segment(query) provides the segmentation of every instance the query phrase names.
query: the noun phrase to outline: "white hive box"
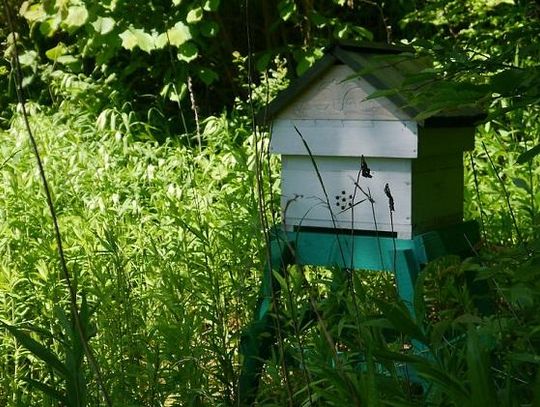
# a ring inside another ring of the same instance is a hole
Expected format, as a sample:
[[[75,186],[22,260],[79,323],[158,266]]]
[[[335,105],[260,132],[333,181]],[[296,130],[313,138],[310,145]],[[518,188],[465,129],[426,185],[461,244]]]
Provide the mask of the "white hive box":
[[[404,74],[400,69],[412,72],[422,69],[422,65],[413,61],[390,65],[386,62],[379,69],[365,75],[353,77],[356,72],[373,65],[373,58],[383,54],[398,54],[406,50],[398,46],[358,45],[340,45],[330,48],[319,62],[274,100],[268,107],[265,120],[271,120],[271,152],[282,156],[282,218],[287,231],[299,227],[350,230],[360,233],[390,234],[406,240],[425,231],[461,223],[463,215],[463,151],[474,148],[474,128],[471,124],[482,116],[475,112],[435,116],[423,122],[417,122],[414,118],[418,113],[399,97],[367,99],[373,92],[392,88],[403,80]],[[390,217],[389,199],[385,191],[386,184],[390,189],[395,209]],[[362,161],[369,169],[370,177],[362,176]]]

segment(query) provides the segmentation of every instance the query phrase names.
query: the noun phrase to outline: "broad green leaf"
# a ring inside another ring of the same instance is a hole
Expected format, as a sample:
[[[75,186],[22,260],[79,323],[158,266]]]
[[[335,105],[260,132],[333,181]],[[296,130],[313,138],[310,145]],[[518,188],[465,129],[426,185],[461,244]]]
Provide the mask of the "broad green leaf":
[[[191,42],[187,42],[179,47],[178,50],[178,59],[186,62],[190,62],[194,60],[198,57],[198,50],[197,46],[193,43]]]
[[[309,15],[309,17],[310,21],[318,28],[324,28],[328,22],[328,19],[322,15],[314,11]]]
[[[20,13],[24,18],[30,22],[34,22],[43,21],[47,17],[47,13],[46,13],[42,4],[41,3],[30,5],[30,1],[25,1],[22,5],[20,9]]]
[[[207,0],[204,5],[203,7],[205,11],[213,12],[218,10],[220,4],[220,0]]]
[[[115,21],[113,18],[107,17],[98,17],[92,24],[93,27],[96,32],[102,35],[108,34],[109,33],[114,29],[115,25]]]
[[[87,9],[83,6],[73,6],[68,8],[68,14],[66,18],[63,22],[68,28],[75,28],[84,25],[88,18],[88,13]]]
[[[48,50],[45,53],[48,59],[54,61],[58,60],[58,58],[65,54],[66,54],[67,50],[66,45],[61,42],[55,46],[55,47]]]
[[[138,46],[142,50],[148,53],[155,48],[155,41],[153,37],[149,34],[145,32],[141,29],[130,28],[125,31],[119,35],[122,40],[122,46],[126,49],[131,50]]]
[[[354,32],[363,38],[369,41],[373,41],[374,37],[372,32],[363,27],[357,26],[355,26],[352,28]]]
[[[193,24],[198,22],[202,20],[203,16],[203,8],[199,7],[189,11],[187,15],[186,20],[188,24]]]
[[[509,356],[511,360],[528,363],[534,363],[540,365],[540,355],[533,354],[529,353],[510,353]]]
[[[39,29],[42,34],[47,37],[50,37],[54,35],[57,31],[60,25],[61,21],[59,15],[55,15],[54,17],[50,18],[47,19],[40,24]]]
[[[269,64],[272,57],[272,53],[270,52],[265,52],[256,60],[255,65],[256,69],[261,72],[266,70]]]
[[[71,55],[64,55],[57,58],[57,62],[60,64],[66,65],[70,65],[75,64],[81,62],[77,58]]]
[[[540,154],[540,144],[538,144],[520,155],[517,160],[518,163],[521,164],[528,162],[535,158],[536,156]]]
[[[529,183],[522,178],[519,178],[517,177],[512,179],[513,184],[517,187],[529,192],[530,188],[529,187]]]
[[[47,364],[48,366],[56,371],[64,377],[68,377],[69,373],[64,364],[47,348],[38,342],[26,333],[18,328],[5,323],[5,322],[0,321],[0,325],[7,329],[19,342],[27,350]]]
[[[512,286],[509,291],[510,301],[514,304],[521,307],[532,307],[534,304],[534,292],[527,286],[523,284],[517,284]]]
[[[379,307],[381,308],[383,316],[391,322],[395,329],[404,334],[409,336],[414,339],[416,339],[425,344],[429,344],[429,340],[423,332],[421,327],[414,321],[412,319],[407,309],[400,304],[388,303],[381,301],[376,301]]]
[[[338,38],[339,39],[345,39],[347,35],[348,31],[348,27],[347,24],[344,24],[340,26],[335,28],[334,31],[334,37]]]
[[[476,332],[476,328],[472,327],[468,330],[467,347],[467,358],[468,374],[471,390],[471,405],[476,406],[482,405],[497,406],[496,392],[491,373],[491,364],[484,349],[481,345]]]
[[[35,66],[37,63],[38,59],[38,55],[36,51],[27,51],[25,52],[19,56],[19,61],[22,66]]]
[[[168,36],[168,40],[171,45],[178,47],[190,40],[192,38],[189,27],[182,22],[177,22],[172,28],[167,31]]]
[[[181,4],[182,0],[174,0],[172,1],[174,6],[177,6]]]

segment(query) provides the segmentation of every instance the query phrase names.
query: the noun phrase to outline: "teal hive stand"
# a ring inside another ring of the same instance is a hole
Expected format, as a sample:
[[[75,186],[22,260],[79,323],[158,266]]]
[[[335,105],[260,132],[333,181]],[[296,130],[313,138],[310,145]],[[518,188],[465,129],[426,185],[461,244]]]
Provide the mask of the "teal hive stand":
[[[302,229],[292,232],[285,232],[278,229],[272,232],[269,250],[270,257],[264,271],[260,296],[253,321],[244,332],[241,339],[240,352],[243,357],[243,363],[239,383],[239,406],[251,405],[255,400],[264,363],[271,356],[271,348],[276,342],[274,300],[279,297],[280,287],[273,273],[285,274],[289,266],[294,264],[333,267],[350,270],[366,269],[376,271],[394,271],[399,296],[414,316],[413,304],[415,281],[420,270],[428,262],[442,256],[451,254],[464,256],[470,253],[472,245],[476,244],[480,238],[477,222],[471,221],[448,228],[426,232],[409,239],[398,239],[393,237],[355,234],[346,231]]]

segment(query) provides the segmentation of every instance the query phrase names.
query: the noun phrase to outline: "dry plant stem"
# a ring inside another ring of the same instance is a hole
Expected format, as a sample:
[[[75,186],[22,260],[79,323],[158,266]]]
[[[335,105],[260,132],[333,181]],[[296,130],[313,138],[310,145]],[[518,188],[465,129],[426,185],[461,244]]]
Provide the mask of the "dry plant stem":
[[[196,130],[197,140],[200,153],[202,150],[202,144],[199,117],[198,107],[196,103],[195,96],[192,84],[192,80],[191,76],[188,76],[187,85],[190,97],[191,107],[194,114],[194,117],[196,125]]]
[[[246,32],[246,36],[248,52],[247,59],[248,97],[250,107],[252,127],[254,132],[254,137],[256,181],[258,208],[261,226],[264,234],[266,249],[266,259],[268,265],[272,271],[270,241],[268,223],[265,214],[266,205],[264,195],[263,163],[262,151],[259,151],[259,147],[258,143],[259,139],[256,124],[252,90],[252,53],[251,34],[249,0],[245,0],[244,6],[245,8]],[[287,391],[288,401],[289,406],[293,407],[293,393],[291,384],[288,375],[288,371],[284,353],[284,342],[279,315],[273,318],[278,338],[278,345],[280,356],[280,364]],[[272,284],[270,283],[273,309],[277,314],[279,304]],[[282,263],[281,267],[285,267]]]
[[[173,84],[173,90],[175,94],[177,105],[179,109],[180,117],[186,136],[188,133],[188,129],[186,121],[181,104],[180,97],[176,84]],[[169,57],[174,78],[177,79],[177,73],[176,66],[172,52],[172,47],[170,41],[169,35],[167,29],[165,32],[167,37],[168,49]],[[189,137],[187,137],[187,144],[191,149],[191,143]]]
[[[85,354],[107,406],[112,406],[111,400],[105,385],[98,365],[94,357],[90,346],[86,339],[84,329],[81,323],[77,301],[77,292],[72,282],[65,257],[61,233],[56,212],[51,193],[38,147],[29,122],[22,86],[22,74],[17,46],[16,32],[10,11],[6,0],[3,0],[4,7],[6,14],[10,31],[13,39],[13,56],[15,68],[15,77],[17,98],[22,110],[23,119],[26,129],[37,163],[40,176],[46,197],[47,204],[51,215],[62,274],[68,289],[70,297],[70,307],[76,330],[78,334]]]
[[[484,142],[482,142],[482,145],[487,157],[498,180],[500,184],[504,194],[506,203],[509,210],[516,233],[518,239],[518,243],[521,244],[523,243],[521,232],[519,228],[511,205],[510,198],[509,194],[503,181],[498,173],[497,169],[490,155]]]
[[[325,202],[326,205],[329,209],[334,230],[337,230],[337,224],[333,213],[331,209],[329,197],[320,172],[311,150],[305,139],[296,126],[293,127],[299,136],[309,156],[324,194]],[[330,335],[322,318],[318,312],[312,296],[310,296],[310,301],[315,313],[316,313],[317,319],[328,343],[333,352],[334,361],[339,368],[338,370],[338,374],[342,375],[342,367],[335,351],[335,344]],[[346,261],[343,248],[340,241],[338,233],[336,235],[337,241],[343,265],[346,265]],[[348,386],[350,387],[350,382],[343,377]],[[351,391],[351,395],[355,393]],[[353,302],[354,301],[354,294],[353,297]]]
[[[329,210],[334,230],[338,229],[334,215],[331,208],[329,197],[320,172],[311,150],[305,139],[301,133],[295,125],[294,129],[301,139],[302,142],[307,151],[313,166],[322,189],[324,195],[325,203]],[[342,262],[345,266],[346,261],[343,248],[339,239],[339,235],[336,233],[338,247],[342,258]]]
[[[354,268],[354,254],[355,250],[354,227],[354,208],[356,205],[355,201],[359,185],[360,178],[362,173],[362,169],[359,169],[354,185],[352,202],[353,204],[351,207],[351,258],[349,270],[345,270],[351,289],[351,294],[353,305],[355,309],[355,319],[358,327],[360,326],[360,322],[359,317],[360,313],[358,305],[356,299],[356,292],[355,281],[352,275]],[[364,202],[363,200],[358,203]]]

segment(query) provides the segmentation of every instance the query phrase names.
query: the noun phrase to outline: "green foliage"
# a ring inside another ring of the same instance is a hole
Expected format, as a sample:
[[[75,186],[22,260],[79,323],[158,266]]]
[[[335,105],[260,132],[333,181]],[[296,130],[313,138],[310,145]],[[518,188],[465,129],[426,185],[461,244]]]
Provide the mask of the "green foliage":
[[[35,113],[31,122],[38,137],[53,190],[69,263],[79,287],[85,287],[96,333],[91,342],[115,404],[154,405],[173,402],[178,397],[193,404],[214,404],[233,399],[237,368],[236,350],[240,327],[246,324],[257,290],[245,291],[245,287],[256,287],[263,241],[259,235],[257,208],[252,192],[254,176],[253,138],[242,128],[229,127],[225,118],[216,117],[205,120],[205,150],[198,155],[172,139],[160,145],[132,140],[129,121],[96,131],[90,115],[73,115],[73,108],[69,115]],[[48,405],[40,392],[27,390],[30,384],[44,391],[50,387],[64,395],[75,394],[60,384],[61,374],[52,383],[48,371],[62,364],[63,370],[78,366],[80,354],[65,317],[58,313],[58,304],[65,304],[66,294],[58,276],[48,219],[22,123],[17,119],[8,133],[2,133],[1,153],[2,173],[0,218],[3,232],[0,313],[3,320],[16,327],[32,325],[54,333],[33,344],[3,336],[0,369],[2,404]],[[87,405],[98,405],[98,390],[92,385],[89,391]],[[39,346],[45,346],[57,355],[66,353],[66,360],[39,353]],[[28,358],[28,350],[44,361],[48,368]],[[91,374],[85,365],[82,373],[88,378]]]
[[[167,123],[165,132],[185,131],[184,122],[190,131],[196,127],[191,114],[186,114],[194,109],[192,99],[202,115],[218,114],[224,106],[231,107],[238,96],[245,98],[246,94],[236,80],[238,72],[234,54],[249,55],[249,74],[256,83],[258,78],[250,71],[255,68],[262,71],[270,67],[275,57],[285,56],[288,60],[290,75],[303,73],[320,55],[323,47],[336,40],[370,40],[376,37],[371,31],[380,31],[380,27],[385,27],[378,37],[387,38],[385,10],[375,3],[334,0],[330,2],[286,0],[271,4],[235,0],[226,3],[216,0],[192,0],[174,1],[154,0],[143,2],[134,7],[128,2],[73,0],[40,1],[28,0],[20,6],[20,14],[29,27],[16,27],[20,31],[28,29],[23,36],[27,56],[32,58],[32,65],[25,64],[25,87],[30,91],[32,100],[50,103],[47,87],[50,83],[47,72],[51,70],[59,70],[69,74],[84,75],[100,82],[114,76],[117,90],[121,90],[118,107],[131,102],[131,109],[141,116],[155,107],[169,116],[175,115],[179,106],[183,109],[184,123]],[[401,15],[408,9],[404,1],[388,7],[389,11]],[[194,83],[191,90],[187,86],[190,79]]]

